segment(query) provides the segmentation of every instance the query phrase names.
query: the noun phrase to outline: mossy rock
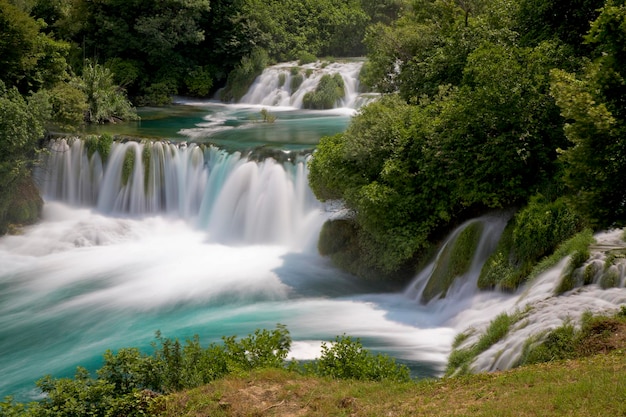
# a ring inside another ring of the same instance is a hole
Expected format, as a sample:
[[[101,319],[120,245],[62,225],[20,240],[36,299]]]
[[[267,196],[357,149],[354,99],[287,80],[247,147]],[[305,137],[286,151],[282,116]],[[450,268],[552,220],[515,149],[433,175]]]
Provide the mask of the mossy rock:
[[[605,270],[602,275],[599,282],[601,287],[604,289],[613,288],[619,286],[620,280],[620,276],[617,267],[613,265]]]
[[[3,198],[4,202],[0,215],[0,235],[6,233],[10,229],[10,225],[26,225],[35,223],[41,216],[43,205],[43,201],[35,184],[32,177],[30,176],[19,181],[15,187],[11,187],[11,192],[7,193]]]
[[[597,262],[591,262],[585,266],[583,274],[583,285],[589,285],[595,282],[602,269],[601,265]]]
[[[393,273],[388,273],[370,264],[367,256],[364,252],[361,246],[359,237],[360,229],[353,220],[349,219],[337,219],[327,221],[323,226],[320,232],[318,243],[318,251],[323,256],[328,256],[336,266],[345,271],[367,280],[383,282],[390,284],[393,286],[400,283],[404,284],[406,281],[414,276],[415,272],[413,260],[408,262]]]
[[[463,229],[454,240],[448,243],[437,260],[435,267],[427,284],[422,294],[422,302],[426,303],[437,296],[444,297],[455,279],[467,272],[471,266],[484,226],[482,222],[473,222]]]

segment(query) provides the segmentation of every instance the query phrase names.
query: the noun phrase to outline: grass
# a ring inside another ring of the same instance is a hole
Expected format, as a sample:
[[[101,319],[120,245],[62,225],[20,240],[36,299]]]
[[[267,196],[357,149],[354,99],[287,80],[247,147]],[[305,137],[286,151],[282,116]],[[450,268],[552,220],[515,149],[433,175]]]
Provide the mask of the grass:
[[[505,372],[404,383],[381,383],[354,381],[341,381],[308,377],[285,371],[271,370],[256,371],[244,376],[230,377],[200,388],[164,397],[159,403],[162,417],[196,416],[402,416],[617,416],[626,414],[626,358],[622,349],[611,353],[578,360],[528,366]]]

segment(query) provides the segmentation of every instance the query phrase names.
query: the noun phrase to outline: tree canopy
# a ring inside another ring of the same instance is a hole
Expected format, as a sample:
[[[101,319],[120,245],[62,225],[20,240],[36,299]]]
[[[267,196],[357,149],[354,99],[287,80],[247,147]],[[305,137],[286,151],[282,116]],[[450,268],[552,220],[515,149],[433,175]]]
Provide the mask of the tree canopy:
[[[365,37],[369,60],[365,77],[369,85],[385,94],[380,101],[361,110],[345,133],[322,140],[310,164],[310,183],[319,199],[342,199],[354,215],[342,221],[351,225],[353,239],[343,239],[346,228],[339,220],[327,224],[319,248],[344,267],[362,276],[393,277],[410,276],[415,272],[409,267],[446,231],[468,217],[491,210],[524,206],[535,195],[549,196],[546,204],[562,195],[584,220],[569,228],[567,238],[586,223],[602,227],[626,223],[626,185],[620,171],[626,168],[624,124],[625,85],[623,76],[626,26],[623,1],[609,0],[604,3],[592,2],[566,3],[558,0],[538,2],[416,0],[394,22],[371,25]],[[541,27],[540,31],[526,31],[530,27]]]

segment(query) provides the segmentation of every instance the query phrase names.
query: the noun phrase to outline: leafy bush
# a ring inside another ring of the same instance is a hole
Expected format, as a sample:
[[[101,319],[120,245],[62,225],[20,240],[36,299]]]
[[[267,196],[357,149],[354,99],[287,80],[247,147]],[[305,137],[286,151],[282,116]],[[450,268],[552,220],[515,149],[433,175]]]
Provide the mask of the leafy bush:
[[[307,93],[303,98],[303,106],[308,109],[330,109],[334,108],[338,100],[342,99],[345,95],[345,85],[343,79],[339,73],[332,75],[327,74],[323,75],[315,91]]]
[[[159,395],[200,386],[235,372],[245,372],[262,368],[286,368],[298,370],[295,363],[288,364],[286,360],[292,341],[289,332],[285,326],[279,324],[275,330],[258,330],[244,338],[238,339],[234,336],[222,337],[223,344],[211,344],[203,349],[197,335],[183,343],[176,339],[164,338],[158,331],[151,356],[135,348],[127,348],[105,352],[102,367],[96,371],[95,379],[84,367],[77,368],[74,378],[55,379],[47,375],[36,384],[45,396],[41,401],[26,405],[14,403],[10,397],[0,404],[0,414],[10,416],[46,417],[75,415],[112,416],[135,416],[156,415],[160,406]],[[383,380],[406,381],[410,379],[408,368],[394,364],[394,360],[382,355],[373,355],[363,348],[359,341],[343,336],[330,345],[323,344],[322,355],[319,360],[305,366],[302,370],[313,375],[368,380]]]
[[[194,96],[200,97],[204,97],[208,96],[213,86],[213,71],[211,67],[206,66],[204,67],[196,67],[188,73],[184,80],[188,93]]]
[[[113,77],[113,73],[107,68],[101,65],[97,64],[88,63],[83,69],[82,77],[76,81],[77,86],[83,91],[86,96],[88,106],[86,120],[87,122],[100,124],[115,121],[115,119],[126,120],[133,120],[138,118],[136,113],[131,104],[121,90],[115,83]]]
[[[411,380],[408,368],[402,365],[397,365],[393,359],[380,354],[374,355],[364,349],[358,338],[354,340],[348,336],[336,337],[335,342],[329,345],[323,342],[321,357],[316,361],[305,366],[306,372],[319,376],[326,376],[339,379],[373,380],[377,381],[386,380],[403,382]]]
[[[301,51],[297,56],[299,66],[300,65],[304,65],[315,62],[317,59],[314,55],[309,52],[305,51]]]
[[[582,229],[584,222],[568,205],[563,197],[553,201],[549,201],[540,194],[530,198],[529,203],[517,213],[507,226],[496,249],[482,268],[478,283],[479,288],[491,288],[498,286],[502,289],[512,291],[516,290],[531,274],[535,265],[543,258],[554,253],[557,246],[566,241]],[[571,248],[571,252],[563,254],[556,262],[564,256],[584,257],[586,248],[577,246]],[[576,265],[572,270],[583,264],[577,259],[571,265]]]
[[[299,89],[304,80],[304,76],[300,73],[298,72],[295,74],[293,74],[290,83],[290,89],[292,93],[293,93]]]

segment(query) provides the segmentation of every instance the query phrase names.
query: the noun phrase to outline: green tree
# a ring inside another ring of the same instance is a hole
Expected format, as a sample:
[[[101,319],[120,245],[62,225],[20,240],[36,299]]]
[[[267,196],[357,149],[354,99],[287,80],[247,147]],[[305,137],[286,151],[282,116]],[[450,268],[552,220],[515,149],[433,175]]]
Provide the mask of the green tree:
[[[30,180],[30,170],[35,157],[35,148],[38,141],[45,133],[44,122],[50,118],[50,106],[48,102],[47,95],[43,92],[24,98],[19,92],[16,87],[8,88],[0,80],[0,234],[6,233],[8,221],[34,221],[38,217],[41,204],[36,202],[41,200],[36,192],[30,197],[22,192],[26,180]],[[22,203],[28,203],[28,199],[36,203],[28,212],[17,215],[10,213],[11,206],[22,207]],[[22,196],[24,201],[19,201]]]
[[[36,21],[23,11],[16,7],[6,0],[0,0],[0,63],[0,79],[7,87],[15,86],[24,94],[37,90],[43,87],[49,88],[67,76],[66,70],[67,66],[65,58],[69,50],[69,44],[55,40],[41,31],[45,26],[44,21]]]
[[[115,122],[116,120],[135,119],[137,118],[136,114],[130,103],[126,98],[124,94],[114,82],[112,72],[107,68],[101,65],[89,63],[84,67],[81,79],[77,81],[78,86],[84,93],[87,99],[88,108],[85,118],[87,122],[96,123]]]
[[[624,99],[626,95],[626,47],[626,6],[622,0],[608,0],[597,19],[592,24],[587,40],[595,49],[597,58],[586,65],[582,74],[578,75],[559,70],[552,71],[552,92],[566,120],[565,135],[574,144],[561,152],[561,159],[565,166],[565,181],[572,193],[572,200],[596,227],[626,225],[626,181],[622,173],[626,167],[626,103]]]

